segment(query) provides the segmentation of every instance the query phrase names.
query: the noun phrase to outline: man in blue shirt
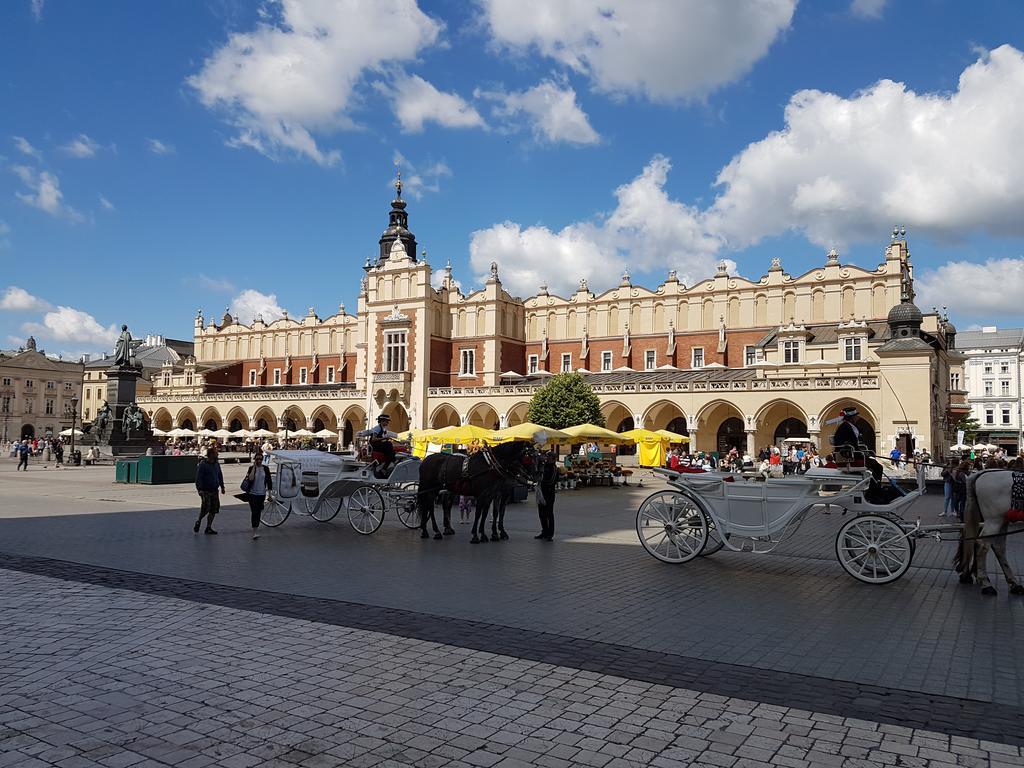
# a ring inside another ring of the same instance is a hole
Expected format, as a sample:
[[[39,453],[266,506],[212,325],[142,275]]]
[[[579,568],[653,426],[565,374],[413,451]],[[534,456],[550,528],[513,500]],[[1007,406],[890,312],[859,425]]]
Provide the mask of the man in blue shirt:
[[[198,463],[196,481],[196,487],[201,499],[201,508],[199,517],[195,523],[193,529],[197,534],[205,516],[207,520],[204,533],[214,535],[218,534],[212,527],[213,520],[220,507],[218,488],[221,495],[225,493],[224,481],[222,471],[218,461],[218,455],[216,447],[209,447],[206,453],[206,459]]]
[[[31,449],[27,440],[23,440],[15,446],[19,461],[15,471],[23,468],[26,472],[28,468],[28,461]]]

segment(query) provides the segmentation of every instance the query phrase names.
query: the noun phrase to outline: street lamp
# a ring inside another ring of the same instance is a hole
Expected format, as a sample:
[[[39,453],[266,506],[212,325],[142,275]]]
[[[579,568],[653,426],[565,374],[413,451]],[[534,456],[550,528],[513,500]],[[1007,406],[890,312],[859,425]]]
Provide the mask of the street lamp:
[[[71,464],[75,464],[75,437],[77,421],[78,409],[79,400],[77,396],[72,396],[69,406],[66,406],[66,414],[69,410],[72,417],[70,459]]]
[[[0,389],[0,409],[2,409],[3,421],[3,442],[6,443],[8,438],[8,425],[11,415],[11,407],[14,396],[14,389],[10,386],[5,386]]]

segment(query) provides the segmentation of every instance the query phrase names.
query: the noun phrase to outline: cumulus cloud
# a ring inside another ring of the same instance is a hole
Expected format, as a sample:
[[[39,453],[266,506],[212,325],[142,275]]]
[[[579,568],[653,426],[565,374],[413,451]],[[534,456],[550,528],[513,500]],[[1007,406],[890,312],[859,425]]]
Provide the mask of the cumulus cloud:
[[[577,102],[575,90],[568,86],[560,86],[549,80],[524,91],[512,93],[485,93],[480,95],[497,100],[501,103],[496,109],[496,115],[507,118],[523,115],[528,119],[535,139],[541,142],[585,145],[599,143],[600,137],[590,124],[588,117]]]
[[[981,263],[965,261],[951,261],[935,269],[920,271],[915,277],[916,303],[923,308],[947,306],[959,317],[973,317],[990,318],[998,315],[1019,316],[1021,312],[1021,298],[1024,294],[1024,258],[993,258]],[[965,290],[965,287],[977,287],[984,286],[984,290]]]
[[[64,153],[72,157],[80,159],[92,158],[97,152],[99,148],[99,144],[85,134],[81,133],[66,145],[61,148]]]
[[[17,198],[28,205],[39,209],[54,217],[65,218],[74,223],[84,221],[82,214],[73,208],[63,203],[63,196],[58,178],[53,174],[47,171],[40,171],[24,166],[18,165],[12,167],[12,171],[18,176],[29,191],[16,193]]]
[[[456,94],[440,91],[433,85],[417,75],[402,76],[390,85],[382,83],[374,84],[377,90],[387,95],[392,101],[394,111],[404,132],[413,133],[421,132],[428,121],[449,128],[467,128],[486,127],[483,119],[474,107]]]
[[[396,150],[394,154],[394,161],[402,173],[403,193],[414,199],[421,199],[425,193],[436,193],[440,191],[440,179],[453,176],[449,166],[443,161],[428,162],[423,165],[417,165],[408,160],[402,153]]]
[[[44,300],[29,293],[25,289],[15,286],[9,286],[0,297],[0,310],[12,311],[35,312],[46,310],[50,308],[49,303]]]
[[[245,324],[251,324],[256,317],[260,317],[268,323],[283,316],[284,310],[278,303],[276,294],[265,294],[254,289],[245,289],[235,296],[230,305],[230,313],[241,322]]]
[[[83,344],[98,347],[109,348],[119,335],[115,325],[104,327],[90,314],[81,310],[65,306],[59,306],[54,310],[46,312],[41,323],[27,323],[23,325],[23,331],[45,339]]]
[[[768,50],[780,33],[789,27],[797,0],[762,0],[754,4],[745,0],[646,0],[580,0],[552,3],[547,0],[482,0],[485,21],[496,46],[521,51],[535,50],[589,77],[597,90],[614,94],[642,95],[654,101],[674,101],[701,97],[744,75]]]
[[[422,12],[413,0],[380,0],[370,3],[345,0],[341,2],[281,0],[274,17],[260,22],[252,31],[231,34],[227,42],[205,61],[200,72],[187,80],[205,106],[220,111],[237,132],[232,145],[252,148],[272,158],[284,152],[304,156],[323,166],[334,165],[340,158],[339,152],[322,150],[313,134],[328,133],[353,125],[350,111],[355,100],[355,89],[367,72],[414,58],[420,50],[437,42],[443,26]]]
[[[882,15],[888,0],[852,0],[850,7],[851,12],[856,16],[868,19],[879,19]]]
[[[586,277],[591,289],[602,290],[618,283],[619,277],[626,265],[635,270],[675,268],[684,282],[690,282],[714,271],[714,255],[721,243],[705,233],[702,213],[670,198],[664,188],[671,165],[667,157],[655,156],[637,177],[615,191],[617,205],[612,211],[592,221],[574,222],[557,231],[538,225],[524,227],[509,220],[471,234],[470,263],[480,279],[486,278],[491,261],[499,262],[502,281],[514,294],[531,295],[545,279],[550,291],[564,294],[575,290],[579,279]]]
[[[176,148],[171,144],[155,138],[147,138],[147,146],[150,152],[157,155],[170,155],[175,154]]]
[[[17,150],[23,154],[37,160],[41,160],[42,156],[40,151],[36,148],[26,139],[20,136],[13,136],[12,139]]]
[[[44,4],[44,0],[32,0],[30,5],[32,14],[36,22],[40,22],[41,21]]]
[[[112,211],[116,210],[114,204],[107,198],[104,195],[100,194],[99,197],[100,204],[103,209],[107,211]]]
[[[746,147],[720,172],[716,184],[723,190],[708,213],[709,230],[723,235],[732,247],[743,247],[788,230],[802,231],[812,242],[826,247],[861,240],[877,240],[894,221],[918,232],[940,238],[956,238],[978,230],[997,235],[1024,235],[1024,155],[1019,148],[1024,129],[1024,54],[1006,44],[979,59],[962,73],[957,91],[947,94],[918,94],[900,83],[884,80],[850,98],[808,89],[794,94],[785,110],[785,127]]]

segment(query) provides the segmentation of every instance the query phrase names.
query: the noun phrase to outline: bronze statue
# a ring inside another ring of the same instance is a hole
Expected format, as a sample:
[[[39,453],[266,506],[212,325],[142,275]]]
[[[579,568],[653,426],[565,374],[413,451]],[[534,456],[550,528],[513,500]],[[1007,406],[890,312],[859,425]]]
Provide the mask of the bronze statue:
[[[103,434],[112,417],[112,412],[108,403],[105,400],[103,404],[97,411],[93,425],[97,430],[96,434],[98,439],[102,439]]]
[[[122,324],[121,333],[115,345],[114,358],[113,362],[115,366],[126,367],[132,367],[131,343],[132,339],[131,335],[126,324]]]
[[[125,409],[122,416],[122,430],[127,438],[130,438],[132,430],[142,431],[144,427],[144,418],[142,410],[138,407],[136,403],[132,401]]]

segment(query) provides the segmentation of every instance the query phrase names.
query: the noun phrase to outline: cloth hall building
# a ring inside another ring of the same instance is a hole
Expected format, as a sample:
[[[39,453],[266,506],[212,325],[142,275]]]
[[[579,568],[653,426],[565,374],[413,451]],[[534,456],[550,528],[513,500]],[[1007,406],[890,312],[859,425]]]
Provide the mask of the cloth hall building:
[[[714,275],[687,286],[672,272],[654,289],[633,284],[627,272],[616,287],[595,294],[583,278],[572,295],[558,297],[541,285],[537,294],[523,299],[504,290],[496,263],[482,288],[463,294],[449,267],[434,282],[431,266],[418,254],[399,180],[388,226],[379,240],[379,253],[365,265],[356,309],[321,317],[311,307],[305,316],[241,324],[227,313],[220,320],[195,317],[193,357],[163,364],[150,394],[138,399],[156,427],[336,430],[344,444],[381,413],[390,414],[394,430],[469,423],[492,429],[525,421],[529,400],[553,373],[580,370],[594,389],[609,429],[666,428],[691,436],[690,450],[754,450],[799,436],[826,447],[833,428],[823,423],[847,405],[858,407],[861,431],[877,450],[927,448],[937,455],[952,442],[956,421],[968,410],[959,392],[950,391],[950,366],[959,363],[953,326],[940,314],[923,314],[913,303],[913,270],[906,238],[896,231],[878,266],[868,269],[842,263],[834,250],[822,266],[792,277],[775,258],[764,276],[751,280],[728,274],[723,264]]]

